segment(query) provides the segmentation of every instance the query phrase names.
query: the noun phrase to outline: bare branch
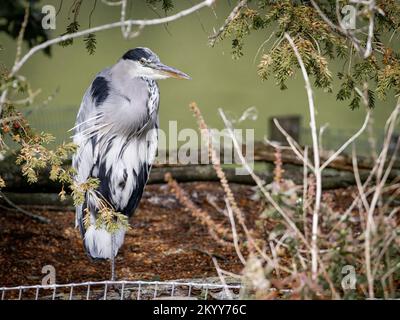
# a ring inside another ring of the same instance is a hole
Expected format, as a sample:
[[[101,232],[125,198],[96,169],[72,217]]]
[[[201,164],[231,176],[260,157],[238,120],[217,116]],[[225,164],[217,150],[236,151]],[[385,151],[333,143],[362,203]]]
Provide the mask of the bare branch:
[[[166,17],[157,19],[141,20],[127,20],[122,22],[120,21],[91,28],[70,34],[69,34],[46,41],[30,49],[18,63],[14,65],[11,72],[11,76],[18,72],[28,59],[37,52],[50,46],[67,40],[72,39],[83,36],[88,34],[128,25],[136,25],[144,27],[147,26],[163,24],[177,20],[181,18],[189,15],[204,7],[209,6],[213,4],[215,0],[205,0],[187,9],[181,11],[173,15]]]
[[[364,58],[368,58],[371,55],[372,51],[372,42],[374,34],[374,29],[375,9],[375,0],[369,0],[367,4],[369,8],[369,18],[368,37],[367,42],[364,54]]]
[[[309,160],[303,155],[299,149],[300,149],[300,147],[294,139],[288,134],[286,130],[285,131],[281,125],[280,125],[278,120],[275,117],[273,120],[276,126],[285,137],[295,155],[313,171],[314,171],[314,167],[310,164]]]
[[[318,248],[317,244],[318,232],[318,223],[322,192],[322,181],[320,163],[319,147],[315,115],[315,109],[311,84],[303,61],[293,40],[288,33],[285,33],[285,37],[291,46],[296,56],[302,72],[306,87],[309,107],[310,121],[310,126],[313,146],[314,166],[314,172],[316,179],[316,192],[314,208],[313,212],[311,254],[312,252],[312,275],[314,282],[317,278],[318,270]]]
[[[233,240],[235,251],[236,249],[236,253],[243,265],[247,264],[246,263],[246,261],[241,252],[239,244],[238,237],[237,233],[236,226],[233,214],[232,209],[228,200],[226,199],[225,199],[227,211],[228,211],[228,215],[231,226]]]
[[[41,223],[46,223],[46,224],[50,222],[48,219],[39,215],[34,214],[28,211],[21,208],[15,204],[2,192],[0,192],[0,197],[9,205],[17,211]]]
[[[325,23],[327,23],[330,28],[346,37],[348,39],[349,39],[355,48],[364,58],[368,58],[372,53],[372,42],[374,34],[374,28],[375,10],[381,14],[385,14],[376,6],[375,0],[361,1],[357,0],[351,2],[361,4],[368,7],[369,15],[368,34],[366,46],[365,48],[361,46],[361,41],[355,36],[354,31],[348,29],[342,24],[339,11],[338,2],[337,3],[337,16],[339,25],[337,25],[330,20],[314,0],[311,0],[311,3]],[[360,31],[359,29],[355,31]]]
[[[222,34],[231,22],[236,18],[239,13],[241,9],[247,5],[247,0],[240,0],[234,8],[226,19],[224,23],[214,34],[209,37],[211,47],[212,46],[214,46],[217,40]]]
[[[243,166],[251,176],[256,183],[258,187],[262,193],[268,201],[279,213],[284,219],[290,229],[292,229],[299,238],[310,251],[312,248],[305,237],[297,227],[296,225],[266,189],[263,182],[255,173],[253,169],[247,162],[243,154],[240,146],[233,131],[232,125],[231,125],[222,109],[218,109],[218,110],[232,140],[235,149]],[[329,276],[323,263],[317,254],[318,261],[321,267],[322,273],[327,282],[328,283],[334,298],[338,299],[339,295],[335,289],[332,281]],[[263,253],[263,258],[267,260],[272,266],[274,265],[273,260]],[[277,266],[282,270],[284,270],[287,268],[281,266]]]
[[[189,15],[199,10],[204,7],[210,7],[216,0],[205,0],[189,8],[167,17],[157,19],[141,20],[132,20],[120,21],[95,27],[69,34],[64,35],[44,42],[31,48],[21,59],[15,62],[8,77],[14,76],[31,57],[37,52],[55,44],[71,39],[77,38],[85,35],[119,27],[135,25],[139,25],[139,31],[146,26],[157,25],[168,23]],[[0,99],[0,114],[7,99],[8,89],[5,89],[2,93]],[[121,5],[121,2],[112,2],[103,0],[103,2],[109,5]],[[133,36],[138,35],[135,32]]]
[[[367,213],[369,210],[369,205],[367,201],[367,198],[365,193],[365,189],[361,182],[361,179],[359,173],[357,159],[355,147],[353,145],[352,156],[353,166],[354,170],[354,174],[356,183],[359,193],[362,203]]]
[[[14,63],[17,63],[19,60],[21,55],[23,40],[24,36],[28,21],[30,9],[30,5],[29,2],[27,2],[25,10],[24,18],[22,23],[20,31],[18,35],[17,42],[17,47],[15,61]]]
[[[366,269],[368,285],[368,292],[370,298],[374,298],[374,276],[371,267],[371,233],[374,228],[374,222],[373,217],[379,198],[381,197],[382,189],[392,168],[396,156],[397,155],[393,154],[392,158],[383,175],[383,173],[390,142],[397,122],[397,118],[400,112],[400,98],[399,98],[396,106],[389,119],[387,134],[386,135],[383,148],[377,162],[377,185],[371,201],[370,206],[367,217],[367,221],[365,235],[365,251]]]
[[[225,282],[225,278],[223,275],[216,258],[214,257],[212,257],[212,260],[217,271],[219,277],[224,288],[224,291],[228,299],[233,299],[232,295],[230,291],[227,287],[226,280]]]
[[[365,118],[364,122],[361,128],[349,139],[333,154],[322,164],[320,169],[321,171],[323,170],[333,161],[352,143],[363,133],[366,128],[369,121],[370,115],[370,111],[368,111]]]

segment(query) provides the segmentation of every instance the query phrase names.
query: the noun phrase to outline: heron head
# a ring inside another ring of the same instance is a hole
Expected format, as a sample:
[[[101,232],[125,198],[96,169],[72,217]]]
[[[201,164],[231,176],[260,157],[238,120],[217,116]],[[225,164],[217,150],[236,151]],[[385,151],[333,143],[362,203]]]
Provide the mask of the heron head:
[[[148,48],[139,47],[128,51],[123,55],[122,59],[128,64],[129,70],[135,76],[141,76],[156,80],[161,79],[171,78],[184,79],[192,79],[188,75],[182,72],[175,68],[166,65],[162,63],[157,55]]]

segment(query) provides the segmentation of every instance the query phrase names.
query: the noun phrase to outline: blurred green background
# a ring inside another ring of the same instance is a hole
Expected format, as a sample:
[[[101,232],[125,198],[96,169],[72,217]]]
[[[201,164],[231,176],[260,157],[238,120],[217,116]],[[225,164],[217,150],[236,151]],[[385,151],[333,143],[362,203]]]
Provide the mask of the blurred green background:
[[[82,38],[75,39],[73,45],[68,47],[53,46],[52,57],[47,57],[42,53],[37,53],[23,68],[21,73],[27,76],[31,82],[33,89],[41,88],[43,92],[36,98],[34,106],[25,109],[34,127],[55,134],[59,142],[68,138],[70,134],[66,131],[73,126],[82,96],[97,72],[114,63],[126,50],[139,46],[146,46],[156,52],[164,63],[176,67],[192,76],[192,81],[164,80],[159,82],[161,91],[161,107],[160,116],[161,128],[167,130],[169,120],[176,120],[179,128],[196,127],[196,123],[188,107],[191,101],[197,102],[210,126],[223,127],[216,108],[223,108],[233,116],[240,117],[243,111],[250,107],[257,107],[258,117],[256,121],[244,121],[237,126],[243,128],[255,128],[256,139],[262,139],[267,132],[268,120],[271,116],[302,114],[302,125],[307,128],[308,120],[308,105],[302,77],[299,73],[288,84],[289,89],[283,92],[276,86],[273,79],[262,82],[257,74],[257,65],[263,50],[268,50],[275,38],[262,48],[257,57],[257,51],[269,35],[262,32],[254,33],[249,36],[245,45],[245,54],[240,60],[232,60],[230,39],[226,40],[212,48],[208,46],[208,36],[221,25],[236,3],[220,0],[213,9],[205,8],[192,15],[170,23],[166,26],[153,26],[145,28],[139,37],[124,41],[119,28],[97,33],[97,51],[92,57],[86,51]],[[351,111],[347,103],[336,101],[335,95],[316,90],[315,95],[317,110],[317,120],[320,126],[329,123],[326,141],[330,147],[338,145],[361,126],[366,112],[362,109]],[[91,22],[92,26],[118,21],[120,17],[120,8],[106,6],[99,0]],[[377,101],[374,112],[375,128],[378,138],[382,135],[384,124],[395,102],[393,98],[385,102]],[[155,18],[166,15],[161,9],[153,10],[143,1],[134,1],[127,15],[131,18]],[[72,1],[65,1],[57,18],[57,28],[52,32],[51,37],[63,34],[73,15],[68,13]],[[15,57],[15,42],[2,34],[0,41],[5,49],[0,52],[0,59],[10,67]],[[95,0],[84,0],[78,20],[82,29],[88,28],[88,18]],[[175,7],[171,14],[195,4],[195,0],[174,1]],[[60,0],[40,2],[44,5],[51,4],[58,9],[60,5]],[[334,72],[342,67],[342,63],[332,67]],[[55,96],[47,104],[43,104],[51,94]],[[334,93],[339,89],[335,82]]]

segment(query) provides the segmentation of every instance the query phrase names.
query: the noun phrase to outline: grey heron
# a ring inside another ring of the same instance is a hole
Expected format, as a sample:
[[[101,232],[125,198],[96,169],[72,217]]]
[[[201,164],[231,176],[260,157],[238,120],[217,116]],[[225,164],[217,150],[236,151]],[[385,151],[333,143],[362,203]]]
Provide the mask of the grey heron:
[[[76,207],[76,224],[80,230],[86,252],[93,259],[111,259],[111,280],[115,278],[115,257],[123,243],[126,229],[122,228],[111,234],[102,226],[95,225],[100,206],[99,199],[103,200],[115,210],[129,217],[134,213],[142,196],[157,149],[158,137],[157,132],[160,95],[156,80],[170,78],[191,79],[185,73],[161,63],[159,57],[149,49],[140,47],[128,51],[112,66],[98,73],[84,95],[77,117],[73,140],[78,147],[73,159],[73,166],[76,171],[75,181],[82,183],[91,177],[99,179],[99,187],[92,192],[86,192],[83,204]],[[90,215],[90,227],[85,227],[84,216],[86,212]]]

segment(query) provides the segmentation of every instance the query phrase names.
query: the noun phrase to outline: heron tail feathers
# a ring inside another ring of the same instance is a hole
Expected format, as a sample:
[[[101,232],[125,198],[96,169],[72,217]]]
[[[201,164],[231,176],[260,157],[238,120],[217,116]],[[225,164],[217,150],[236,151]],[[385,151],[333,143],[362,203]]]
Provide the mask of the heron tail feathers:
[[[92,214],[92,224],[87,228],[85,227],[83,209],[87,205],[81,205],[76,207],[76,216],[75,225],[79,228],[81,235],[83,239],[83,244],[87,254],[94,259],[111,259],[113,252],[114,258],[118,252],[124,241],[126,229],[122,228],[116,231],[113,235],[103,228],[99,228],[94,225],[95,219]],[[112,242],[112,236],[114,239],[114,245]]]
[[[117,231],[112,235],[106,230],[101,228],[96,228],[93,224],[85,231],[84,238],[84,246],[88,254],[93,258],[110,259],[113,254],[114,258],[117,254],[119,249],[122,245],[124,241],[125,232],[124,228]],[[112,248],[112,237],[114,237],[114,248]]]

